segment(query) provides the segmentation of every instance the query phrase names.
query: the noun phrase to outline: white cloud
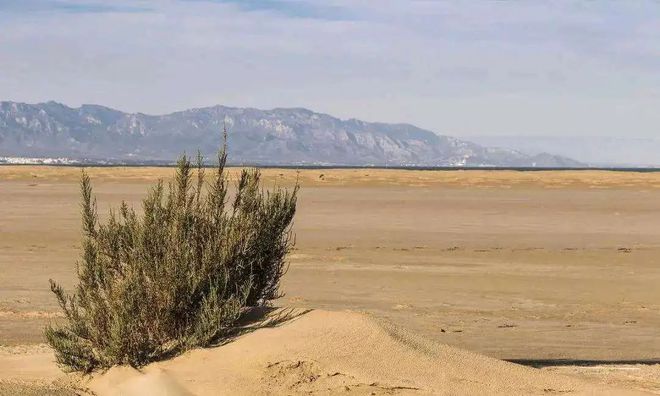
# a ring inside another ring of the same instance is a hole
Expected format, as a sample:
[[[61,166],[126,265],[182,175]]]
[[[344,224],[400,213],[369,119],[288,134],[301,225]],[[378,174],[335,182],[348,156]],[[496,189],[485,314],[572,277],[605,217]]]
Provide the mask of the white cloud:
[[[21,7],[14,1],[0,0],[0,99],[28,101],[61,100],[68,104],[98,103],[132,111],[158,113],[214,104],[261,107],[301,106],[345,117],[409,122],[441,132],[458,135],[515,134],[656,135],[660,116],[648,111],[660,104],[660,4],[650,1],[608,2],[525,2],[386,0],[331,0],[321,3],[310,0],[252,0],[249,4],[223,1],[118,1],[103,9],[101,1],[32,1]]]

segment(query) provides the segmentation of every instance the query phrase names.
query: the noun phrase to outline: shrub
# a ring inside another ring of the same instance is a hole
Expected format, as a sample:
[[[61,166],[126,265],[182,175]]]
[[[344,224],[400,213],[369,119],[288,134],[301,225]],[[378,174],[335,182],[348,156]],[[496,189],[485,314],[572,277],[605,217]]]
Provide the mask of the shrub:
[[[199,155],[196,168],[184,155],[179,161],[175,176],[166,189],[160,180],[143,201],[143,214],[138,214],[123,201],[118,211],[112,211],[105,225],[98,222],[96,203],[88,175],[83,171],[81,180],[83,241],[81,258],[77,264],[78,287],[70,296],[52,279],[50,285],[66,317],[65,324],[58,326],[50,325],[44,330],[48,343],[54,348],[57,361],[65,370],[86,372],[119,364],[129,364],[135,367],[196,347],[208,346],[226,338],[246,306],[266,305],[279,296],[278,286],[285,269],[285,256],[293,245],[291,225],[295,210],[298,185],[291,191],[279,188],[265,192],[260,185],[260,172],[256,169],[242,171],[233,199],[229,200],[225,148],[219,154],[219,164],[209,183],[205,182],[204,170]]]

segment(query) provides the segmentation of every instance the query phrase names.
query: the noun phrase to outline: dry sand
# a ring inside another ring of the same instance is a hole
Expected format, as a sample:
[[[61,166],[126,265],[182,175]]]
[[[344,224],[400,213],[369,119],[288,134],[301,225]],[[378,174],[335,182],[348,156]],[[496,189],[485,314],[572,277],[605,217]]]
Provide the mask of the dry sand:
[[[261,329],[221,348],[194,351],[173,360],[151,365],[141,373],[128,368],[116,368],[94,378],[88,386],[98,394],[112,394],[116,388],[136,395],[141,394],[144,384],[168,388],[176,386],[183,395],[185,390],[192,394],[204,395],[225,394],[277,394],[306,393],[327,394],[346,393],[367,395],[374,394],[499,394],[503,395],[567,393],[584,394],[626,394],[623,390],[598,386],[577,380],[508,363],[420,339],[394,328],[383,327],[374,320],[360,314],[345,312],[312,311],[278,327]]]
[[[46,388],[48,378],[66,389],[67,383],[75,385],[75,391],[86,394],[135,396],[154,395],[248,395],[293,394],[419,395],[434,394],[459,395],[537,395],[560,394],[589,395],[640,395],[644,392],[610,386],[514,364],[429,341],[364,315],[352,312],[316,311],[287,312],[290,318],[276,326],[260,328],[221,347],[194,350],[170,360],[151,364],[139,370],[128,367],[117,367],[88,377],[72,379],[54,371],[44,351],[27,351],[19,356],[0,378],[20,378],[27,384],[36,379]],[[31,373],[17,369],[18,362],[32,369]]]
[[[468,354],[455,361],[438,352],[442,359],[428,358],[448,373],[455,364],[457,378],[471,379],[460,386],[439,374],[430,379],[408,374],[399,377],[419,384],[425,391],[463,389],[484,393],[490,388],[475,388],[490,370],[501,375],[512,388],[492,388],[504,392],[544,391],[539,387],[523,388],[526,376],[542,385],[559,374],[603,384],[660,392],[660,323],[660,173],[459,171],[311,170],[301,171],[267,169],[264,181],[289,186],[298,178],[303,185],[296,225],[298,247],[291,257],[291,267],[283,282],[286,295],[278,305],[337,311],[351,310],[394,323],[436,342],[431,350],[448,351],[443,343],[500,359],[509,359],[542,368],[534,370]],[[0,343],[0,395],[10,381],[23,381],[22,391],[66,392],[49,384],[59,376],[49,351],[40,347],[43,325],[59,316],[47,286],[48,277],[59,280],[69,287],[74,283],[74,267],[79,241],[77,182],[79,168],[3,167],[0,171]],[[326,341],[296,340],[262,348],[295,366],[301,360],[301,370],[284,365],[285,379],[271,385],[282,391],[307,370],[318,376],[334,369],[360,383],[399,384],[371,374],[370,363],[392,360],[393,353],[378,349],[353,364],[364,368],[336,365],[338,358],[318,356],[304,348],[365,335],[346,327],[347,334]],[[157,364],[167,372],[156,377],[170,378],[191,391],[190,378],[167,371],[191,356],[208,354],[208,359],[225,360],[228,348],[257,344],[272,334],[282,337],[318,326],[332,326],[343,314],[371,329],[371,320],[359,315],[322,312],[311,313],[275,329],[262,329],[218,350],[193,352],[170,362]],[[148,184],[173,172],[166,168],[91,168],[102,211],[124,199],[137,205]],[[332,387],[343,382],[323,379],[285,393]],[[256,359],[250,372],[261,375],[245,382],[256,386],[265,374],[263,360]],[[422,354],[417,347],[386,339],[409,355]],[[592,385],[572,385],[551,389],[588,391]],[[278,348],[299,348],[299,359]],[[319,320],[323,316],[339,315],[337,320]],[[411,366],[410,370],[424,372],[426,366]],[[238,374],[221,374],[207,366],[214,376]]]

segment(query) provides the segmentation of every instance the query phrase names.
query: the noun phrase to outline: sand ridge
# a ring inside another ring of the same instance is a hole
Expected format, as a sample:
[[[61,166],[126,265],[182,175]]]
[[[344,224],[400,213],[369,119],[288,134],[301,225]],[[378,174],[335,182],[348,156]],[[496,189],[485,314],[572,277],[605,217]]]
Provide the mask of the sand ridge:
[[[151,364],[140,371],[124,367],[116,367],[102,374],[95,374],[86,386],[98,395],[138,395],[161,394],[166,390],[168,395],[206,395],[329,394],[386,395],[390,394],[409,395],[448,394],[455,395],[535,395],[562,394],[585,395],[633,395],[642,393],[604,386],[573,378],[501,361],[429,341],[356,312],[336,312],[316,310],[301,315],[277,327],[259,329],[221,347],[194,350],[171,360]]]

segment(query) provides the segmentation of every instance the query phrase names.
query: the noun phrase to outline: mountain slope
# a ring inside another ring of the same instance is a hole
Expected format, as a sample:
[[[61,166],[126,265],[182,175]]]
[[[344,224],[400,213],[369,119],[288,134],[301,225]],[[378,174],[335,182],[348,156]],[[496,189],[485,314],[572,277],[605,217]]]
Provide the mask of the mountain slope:
[[[234,163],[252,163],[268,165],[298,165],[305,164],[330,165],[453,166],[511,166],[530,167],[583,166],[567,158],[545,154],[531,156],[512,150],[488,148],[450,137],[444,136],[406,124],[371,123],[357,120],[341,120],[331,116],[297,108],[264,110],[218,106],[188,110],[159,116],[125,113],[102,106],[89,105],[73,108],[54,102],[35,104],[0,102],[0,156],[61,157],[90,160],[107,160],[116,162],[171,161],[182,152],[195,153],[198,149],[206,156],[213,155],[221,141],[221,132],[225,124],[229,131],[230,157]]]
[[[524,153],[532,155],[545,151],[549,151],[564,156],[573,157],[597,166],[624,167],[660,167],[660,137],[637,137],[633,136],[620,137],[606,136],[477,136],[469,138],[474,142],[489,146],[499,146],[511,148]]]

